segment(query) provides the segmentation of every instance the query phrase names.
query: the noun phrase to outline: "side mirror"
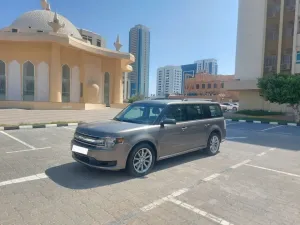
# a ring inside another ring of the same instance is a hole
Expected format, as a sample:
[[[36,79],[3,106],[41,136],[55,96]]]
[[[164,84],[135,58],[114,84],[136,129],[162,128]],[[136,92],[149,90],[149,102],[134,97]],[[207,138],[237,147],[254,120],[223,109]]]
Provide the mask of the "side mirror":
[[[161,125],[162,127],[167,124],[171,124],[175,125],[176,124],[176,120],[174,119],[165,118],[161,123]]]

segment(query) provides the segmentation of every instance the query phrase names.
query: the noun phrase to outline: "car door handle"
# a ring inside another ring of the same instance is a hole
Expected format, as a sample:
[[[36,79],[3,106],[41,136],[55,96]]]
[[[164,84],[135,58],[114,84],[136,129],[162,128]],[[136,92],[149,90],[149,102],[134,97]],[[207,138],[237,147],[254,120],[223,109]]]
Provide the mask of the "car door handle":
[[[182,129],[184,132],[187,128],[188,127],[182,127]]]
[[[205,127],[209,127],[210,125],[211,124],[206,124]]]

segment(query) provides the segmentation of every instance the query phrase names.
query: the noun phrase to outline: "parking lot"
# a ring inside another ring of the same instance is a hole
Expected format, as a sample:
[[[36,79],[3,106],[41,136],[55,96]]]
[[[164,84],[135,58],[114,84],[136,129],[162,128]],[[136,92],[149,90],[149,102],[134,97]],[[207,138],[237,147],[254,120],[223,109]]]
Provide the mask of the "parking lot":
[[[221,146],[220,153],[213,157],[207,157],[203,152],[196,152],[159,162],[152,173],[143,178],[131,178],[124,171],[114,172],[89,169],[73,160],[70,151],[70,141],[73,135],[75,127],[64,127],[8,131],[0,131],[0,224],[104,224],[109,225],[132,224],[138,225],[149,224],[208,224],[237,225],[260,224],[265,225],[300,224],[300,128],[296,127],[264,124],[255,124],[235,122],[227,122],[227,139]]]

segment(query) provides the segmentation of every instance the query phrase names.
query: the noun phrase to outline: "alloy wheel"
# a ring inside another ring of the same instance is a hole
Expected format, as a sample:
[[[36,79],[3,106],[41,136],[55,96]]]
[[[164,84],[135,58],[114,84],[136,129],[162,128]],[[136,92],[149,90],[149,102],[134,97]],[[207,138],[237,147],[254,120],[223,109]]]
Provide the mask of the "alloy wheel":
[[[148,171],[152,164],[152,160],[153,160],[151,149],[150,151],[148,148],[141,148],[141,149],[137,151],[134,157],[133,162],[134,170],[138,173],[144,173]]]

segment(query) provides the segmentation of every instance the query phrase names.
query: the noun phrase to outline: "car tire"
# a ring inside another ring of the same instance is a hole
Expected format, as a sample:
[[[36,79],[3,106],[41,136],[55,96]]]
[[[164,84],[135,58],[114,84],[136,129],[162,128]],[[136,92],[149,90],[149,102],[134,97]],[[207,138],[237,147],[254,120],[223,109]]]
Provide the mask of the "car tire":
[[[236,112],[237,110],[237,108],[235,107],[233,107],[232,111]]]
[[[219,151],[221,141],[220,136],[218,133],[214,132],[212,132],[208,140],[207,147],[205,150],[206,154],[208,154],[210,156],[216,155]]]
[[[151,171],[154,166],[155,162],[155,153],[154,149],[148,144],[144,143],[136,146],[130,153],[127,161],[127,165],[126,168],[129,175],[136,177],[142,177],[146,175]]]

